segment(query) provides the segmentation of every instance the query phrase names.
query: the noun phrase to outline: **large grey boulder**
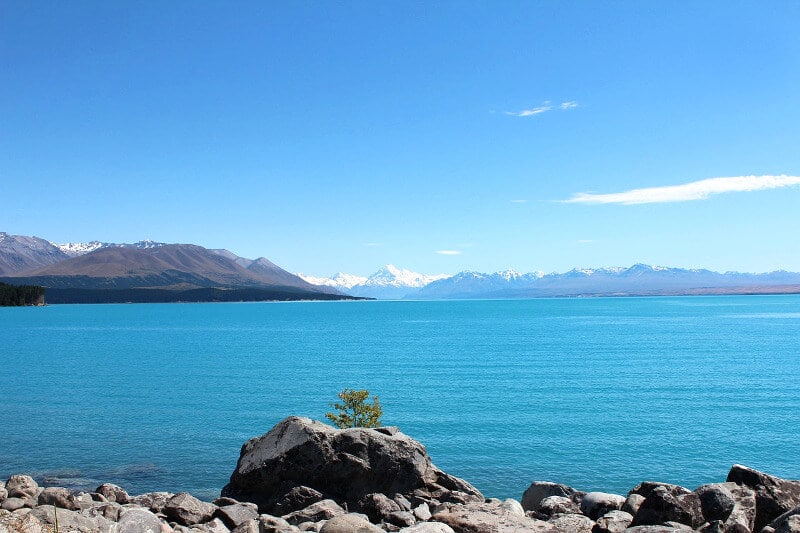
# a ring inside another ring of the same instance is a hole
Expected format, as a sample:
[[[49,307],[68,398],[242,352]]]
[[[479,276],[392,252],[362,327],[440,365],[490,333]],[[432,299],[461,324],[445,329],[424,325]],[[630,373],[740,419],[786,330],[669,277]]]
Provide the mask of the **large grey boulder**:
[[[446,503],[436,508],[432,520],[449,525],[456,533],[515,533],[526,532],[549,533],[561,533],[554,525],[547,522],[520,515],[511,510],[502,508],[500,502],[492,502],[459,504]]]
[[[275,504],[294,487],[306,486],[338,501],[354,506],[365,495],[375,493],[390,495],[401,494],[413,501],[426,498],[446,501],[450,497],[483,501],[481,493],[467,482],[444,473],[433,465],[423,445],[400,432],[393,429],[379,428],[375,429],[357,428],[339,430],[325,424],[307,418],[289,417],[280,422],[266,434],[250,440],[243,445],[237,465],[228,485],[222,490],[222,495],[257,504],[262,512],[271,512]]]
[[[17,513],[0,513],[0,533],[51,533],[51,529],[37,518],[29,513],[25,514],[18,514]]]
[[[736,530],[738,525],[739,530],[745,529],[751,532],[754,528],[756,511],[755,491],[746,486],[727,482],[704,485],[695,490],[699,498],[704,519],[711,524],[719,521],[721,530],[727,532]]]
[[[8,491],[6,490],[4,481],[0,480],[0,503],[8,497]]]
[[[800,481],[786,480],[737,464],[732,467],[727,477],[727,481],[750,487],[755,492],[756,504],[756,513],[754,531],[759,531],[770,522],[782,514],[800,505]]]
[[[580,506],[571,499],[565,496],[548,496],[539,502],[538,510],[535,512],[544,517],[548,518],[557,514],[581,513]]]
[[[423,522],[410,527],[402,528],[399,533],[455,533],[451,527],[445,524],[437,522]]]
[[[257,519],[259,513],[257,508],[254,504],[244,503],[237,503],[220,507],[214,512],[214,517],[220,518],[227,527],[232,530],[247,521]]]
[[[790,533],[800,532],[800,506],[795,508],[784,513],[769,523],[768,527],[773,529],[776,532],[792,532]]]

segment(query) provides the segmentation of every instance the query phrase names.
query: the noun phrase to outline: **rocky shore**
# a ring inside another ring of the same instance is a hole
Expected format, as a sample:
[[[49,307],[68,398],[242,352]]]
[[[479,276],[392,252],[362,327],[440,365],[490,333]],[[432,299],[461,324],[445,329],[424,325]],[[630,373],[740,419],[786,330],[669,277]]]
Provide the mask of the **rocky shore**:
[[[15,475],[0,484],[0,533],[71,531],[83,533],[294,533],[305,531],[324,533],[525,533],[657,533],[696,531],[707,533],[775,533],[800,532],[800,483],[771,476],[740,465],[733,466],[725,482],[704,485],[694,490],[666,483],[644,481],[624,495],[582,491],[552,482],[533,482],[519,500],[486,499],[475,487],[434,467],[423,446],[393,427],[339,430],[306,418],[288,417],[264,435],[245,442],[231,479],[214,502],[203,502],[187,493],[155,492],[133,496],[115,484],[102,484],[93,492],[77,492],[57,487],[42,488],[27,475]]]

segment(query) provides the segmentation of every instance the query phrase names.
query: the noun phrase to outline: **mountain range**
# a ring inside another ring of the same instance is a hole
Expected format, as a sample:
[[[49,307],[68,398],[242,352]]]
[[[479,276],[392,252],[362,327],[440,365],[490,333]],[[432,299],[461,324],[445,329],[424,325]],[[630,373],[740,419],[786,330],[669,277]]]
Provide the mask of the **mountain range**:
[[[627,268],[574,269],[565,273],[519,272],[508,270],[489,274],[467,271],[452,275],[426,275],[387,265],[367,277],[342,273],[326,278],[290,273],[263,257],[256,259],[243,258],[225,249],[210,249],[190,244],[170,244],[148,241],[125,244],[99,242],[58,244],[36,237],[13,235],[0,232],[0,282],[39,285],[47,288],[47,298],[50,303],[96,301],[171,301],[374,298],[379,299],[459,299],[712,294],[800,293],[800,273],[781,271],[759,274],[662,267],[637,264]]]
[[[84,244],[55,244],[40,238],[0,233],[0,279],[8,283],[38,285],[47,287],[46,297],[49,302],[72,301],[140,301],[150,299],[173,301],[189,298],[193,300],[280,299],[335,299],[350,298],[331,288],[313,285],[279,267],[263,257],[253,260],[240,257],[226,250],[213,250],[190,244],[168,244],[148,241],[126,244],[92,242]]]

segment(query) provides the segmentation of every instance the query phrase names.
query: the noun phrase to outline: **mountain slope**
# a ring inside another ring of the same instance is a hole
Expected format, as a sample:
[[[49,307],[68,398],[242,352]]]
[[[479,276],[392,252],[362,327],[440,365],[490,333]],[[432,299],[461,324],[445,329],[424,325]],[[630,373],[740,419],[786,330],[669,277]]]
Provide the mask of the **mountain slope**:
[[[16,235],[0,232],[0,275],[12,275],[22,272],[55,264],[68,258],[67,254],[49,242],[41,238]]]

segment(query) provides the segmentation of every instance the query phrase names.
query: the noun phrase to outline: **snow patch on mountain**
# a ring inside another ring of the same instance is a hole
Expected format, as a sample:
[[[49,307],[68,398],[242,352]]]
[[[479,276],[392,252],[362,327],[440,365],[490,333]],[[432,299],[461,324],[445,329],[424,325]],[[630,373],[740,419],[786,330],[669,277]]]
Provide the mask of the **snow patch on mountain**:
[[[99,249],[119,247],[124,248],[149,249],[163,246],[166,244],[150,240],[143,240],[133,243],[107,243],[94,240],[87,243],[58,243],[52,242],[50,243],[70,257],[75,257],[87,254],[95,251]]]
[[[430,275],[422,274],[388,264],[371,275],[366,277],[342,273],[338,273],[329,278],[311,276],[299,273],[299,277],[312,284],[332,287],[351,295],[383,299],[396,299],[405,297],[435,281],[447,278],[447,274]]]

